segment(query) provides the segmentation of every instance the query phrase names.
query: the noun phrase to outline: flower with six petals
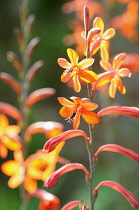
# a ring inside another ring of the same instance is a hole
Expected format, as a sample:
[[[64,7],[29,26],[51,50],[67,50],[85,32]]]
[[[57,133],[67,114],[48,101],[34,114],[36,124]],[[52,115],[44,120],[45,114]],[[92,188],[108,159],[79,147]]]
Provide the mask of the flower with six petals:
[[[121,66],[124,62],[126,58],[126,53],[121,53],[114,57],[112,64],[103,60],[100,61],[100,64],[103,69],[108,72],[104,73],[100,74],[100,75],[94,85],[93,89],[96,89],[94,88],[102,86],[111,81],[109,89],[109,94],[111,98],[113,98],[115,97],[117,88],[121,94],[125,94],[126,93],[126,89],[120,77],[130,77],[131,75],[131,74],[128,68],[120,68]]]
[[[80,123],[80,118],[81,114],[82,116],[87,123],[91,124],[95,124],[99,123],[99,118],[96,113],[92,112],[90,112],[98,107],[98,105],[89,101],[89,99],[85,98],[73,97],[75,96],[69,98],[74,101],[72,102],[65,98],[60,97],[58,100],[63,107],[60,110],[60,115],[65,118],[67,118],[67,122],[73,122],[73,129],[77,129],[79,127]]]
[[[94,59],[92,58],[86,58],[79,62],[78,63],[79,58],[78,54],[73,50],[69,48],[68,50],[67,48],[67,53],[69,58],[71,62],[70,64],[66,59],[62,58],[60,58],[58,59],[58,63],[61,67],[66,69],[63,73],[61,77],[61,81],[65,83],[69,81],[71,77],[73,80],[73,85],[74,89],[76,92],[80,92],[81,88],[81,85],[79,81],[79,78],[83,80],[88,83],[92,83],[96,81],[97,77],[97,76],[93,71],[89,70],[88,71],[88,66],[89,67],[94,63]]]

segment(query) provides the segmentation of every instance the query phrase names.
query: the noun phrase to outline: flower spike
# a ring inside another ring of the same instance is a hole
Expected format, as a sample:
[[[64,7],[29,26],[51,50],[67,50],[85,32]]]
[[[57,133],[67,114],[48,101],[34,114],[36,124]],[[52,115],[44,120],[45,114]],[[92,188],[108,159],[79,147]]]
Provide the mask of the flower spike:
[[[44,151],[46,152],[50,152],[54,150],[59,143],[68,139],[71,138],[79,136],[83,136],[87,142],[88,140],[89,142],[89,138],[84,131],[80,130],[69,130],[67,131],[66,131],[59,135],[48,140],[45,144],[43,148]]]
[[[137,208],[139,207],[139,202],[137,198],[129,191],[121,185],[118,183],[113,181],[105,180],[107,181],[103,181],[98,184],[94,191],[95,198],[97,196],[98,192],[98,188],[101,186],[107,186],[119,192],[125,197],[132,207]]]
[[[103,151],[108,151],[115,152],[123,154],[132,159],[138,162],[139,162],[139,154],[131,150],[115,144],[108,144],[101,146],[96,152],[94,155],[94,158],[96,162],[98,158],[98,154]]]
[[[89,177],[89,173],[85,167],[81,164],[77,163],[71,163],[67,164],[63,166],[51,174],[45,182],[44,185],[45,188],[51,188],[55,186],[58,182],[59,178],[64,174],[70,171],[78,169],[82,169],[85,173],[86,175],[86,179],[90,178]]]

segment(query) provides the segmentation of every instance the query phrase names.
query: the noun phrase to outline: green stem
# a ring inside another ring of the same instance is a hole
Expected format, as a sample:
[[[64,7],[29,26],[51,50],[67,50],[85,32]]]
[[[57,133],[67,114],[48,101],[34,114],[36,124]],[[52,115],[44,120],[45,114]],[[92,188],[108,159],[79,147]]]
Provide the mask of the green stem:
[[[24,136],[27,126],[27,118],[28,118],[25,107],[25,102],[27,98],[28,86],[28,85],[25,80],[26,73],[28,68],[28,58],[26,57],[26,53],[25,53],[27,45],[27,34],[25,34],[25,32],[24,28],[25,22],[27,15],[27,8],[28,2],[27,0],[23,0],[22,3],[22,9],[20,15],[20,21],[21,31],[24,41],[24,46],[19,46],[21,58],[21,60],[23,68],[22,77],[20,78],[20,82],[22,90],[22,93],[21,98],[19,101],[20,111],[22,115],[23,119],[23,127],[22,127],[20,136],[21,136],[23,144],[23,154],[25,160],[27,156],[27,146],[25,141]],[[21,198],[20,210],[27,210],[27,207],[25,197],[25,192],[26,194],[24,187],[24,182],[20,187],[20,200]]]
[[[93,149],[93,127],[90,123],[89,126],[89,130],[90,144],[88,149],[89,163],[90,179],[89,186],[90,202],[90,210],[94,210],[94,197],[93,192],[94,186],[93,188],[94,174],[94,163],[93,158],[94,154]],[[91,85],[89,84],[87,84],[88,96],[89,100],[92,101],[93,97],[91,93]]]

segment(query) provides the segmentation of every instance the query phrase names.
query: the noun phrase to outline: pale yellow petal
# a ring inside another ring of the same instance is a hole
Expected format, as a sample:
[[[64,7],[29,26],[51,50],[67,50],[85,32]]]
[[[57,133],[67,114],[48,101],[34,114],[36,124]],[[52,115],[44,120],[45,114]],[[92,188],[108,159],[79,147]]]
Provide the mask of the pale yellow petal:
[[[68,48],[67,51],[67,53],[72,65],[77,65],[79,58],[78,54],[75,52],[77,51],[75,51],[70,48]]]

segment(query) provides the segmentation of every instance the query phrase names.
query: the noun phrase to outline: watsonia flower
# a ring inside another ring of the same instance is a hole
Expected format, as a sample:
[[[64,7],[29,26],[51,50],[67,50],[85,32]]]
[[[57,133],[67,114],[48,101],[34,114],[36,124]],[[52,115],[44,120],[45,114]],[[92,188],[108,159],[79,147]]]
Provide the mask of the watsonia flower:
[[[74,101],[72,102],[65,98],[60,97],[58,100],[63,107],[60,110],[60,115],[65,118],[67,118],[67,122],[73,122],[73,129],[77,129],[79,127],[80,123],[80,118],[81,114],[82,116],[87,123],[91,124],[95,124],[99,123],[99,118],[96,113],[95,113],[91,111],[95,109],[99,106],[98,105],[89,101],[89,99],[85,98],[73,97],[75,96],[69,98]]]
[[[126,53],[121,53],[114,57],[112,64],[103,60],[100,61],[100,64],[103,69],[108,72],[100,74],[97,80],[94,84],[93,89],[96,89],[96,87],[99,87],[104,85],[110,82],[109,90],[109,94],[111,98],[114,98],[116,94],[116,90],[118,89],[121,94],[125,94],[126,93],[126,89],[122,82],[121,77],[130,77],[131,75],[130,70],[127,68],[121,68],[121,67],[124,62],[126,58]]]
[[[94,59],[92,58],[86,58],[79,62],[78,63],[79,58],[78,54],[73,50],[69,48],[68,50],[67,48],[67,53],[70,60],[70,62],[69,62],[65,59],[64,58],[60,58],[58,59],[58,63],[61,67],[66,69],[63,73],[61,77],[61,81],[65,83],[69,81],[71,77],[73,80],[73,85],[74,89],[76,92],[80,92],[81,88],[81,84],[80,83],[79,78],[85,81],[85,82],[92,83],[96,81],[97,76],[93,71],[89,70],[88,71],[88,66],[89,67],[94,63]]]

